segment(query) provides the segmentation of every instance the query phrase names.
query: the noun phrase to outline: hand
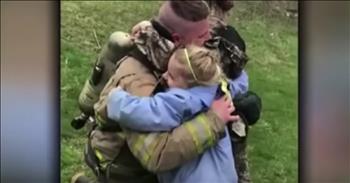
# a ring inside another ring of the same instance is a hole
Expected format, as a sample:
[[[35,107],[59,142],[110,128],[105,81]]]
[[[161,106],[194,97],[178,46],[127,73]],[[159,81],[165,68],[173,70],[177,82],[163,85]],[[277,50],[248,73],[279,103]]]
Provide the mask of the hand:
[[[237,115],[231,115],[231,113],[235,111],[235,108],[231,100],[227,99],[229,98],[224,96],[219,99],[215,100],[214,100],[210,108],[214,111],[217,115],[225,124],[230,121],[235,121],[239,120],[239,116]]]
[[[131,30],[131,35],[132,39],[134,39],[140,36],[140,32],[150,26],[151,26],[151,25],[150,21],[143,21],[139,23],[134,26]]]

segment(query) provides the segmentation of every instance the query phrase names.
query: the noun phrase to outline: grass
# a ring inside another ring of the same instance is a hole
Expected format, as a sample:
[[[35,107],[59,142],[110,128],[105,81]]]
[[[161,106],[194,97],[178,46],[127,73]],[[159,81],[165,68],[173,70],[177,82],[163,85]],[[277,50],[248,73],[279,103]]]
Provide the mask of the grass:
[[[263,102],[263,110],[261,119],[250,131],[248,151],[252,177],[254,182],[265,183],[272,183],[297,182],[297,165],[298,159],[297,150],[297,131],[298,127],[297,122],[297,66],[297,27],[295,21],[279,17],[269,17],[262,15],[255,9],[255,13],[250,13],[251,3],[237,2],[234,14],[230,21],[237,29],[246,41],[248,53],[250,60],[247,66],[250,80],[250,89],[261,95]],[[99,50],[94,34],[95,31],[98,43],[103,44],[109,35],[116,30],[127,31],[137,22],[151,17],[156,14],[159,1],[146,1],[110,2],[61,2],[61,121],[61,182],[68,182],[71,176],[80,171],[84,171],[91,175],[90,170],[85,166],[82,153],[87,134],[84,130],[76,131],[70,127],[70,120],[79,113],[77,102],[80,91],[85,81],[90,74],[94,60]]]

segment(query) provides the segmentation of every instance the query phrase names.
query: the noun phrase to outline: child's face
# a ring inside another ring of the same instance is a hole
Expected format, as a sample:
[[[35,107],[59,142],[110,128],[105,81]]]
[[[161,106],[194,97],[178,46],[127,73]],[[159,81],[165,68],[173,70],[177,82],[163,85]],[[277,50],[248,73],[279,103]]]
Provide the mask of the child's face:
[[[168,65],[168,71],[163,74],[163,78],[167,81],[167,86],[168,84],[169,88],[186,88],[188,87],[183,76],[180,71],[183,66],[181,65],[177,59],[175,59],[174,54],[170,59]]]

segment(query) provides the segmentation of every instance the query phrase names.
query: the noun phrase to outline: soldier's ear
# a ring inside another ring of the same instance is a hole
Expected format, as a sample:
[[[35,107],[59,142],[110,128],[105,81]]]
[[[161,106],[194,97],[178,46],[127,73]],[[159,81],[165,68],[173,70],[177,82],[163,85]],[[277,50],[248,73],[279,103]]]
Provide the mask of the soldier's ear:
[[[177,33],[172,33],[171,35],[175,45],[176,45],[180,44],[178,43],[181,42],[181,38],[179,34]]]

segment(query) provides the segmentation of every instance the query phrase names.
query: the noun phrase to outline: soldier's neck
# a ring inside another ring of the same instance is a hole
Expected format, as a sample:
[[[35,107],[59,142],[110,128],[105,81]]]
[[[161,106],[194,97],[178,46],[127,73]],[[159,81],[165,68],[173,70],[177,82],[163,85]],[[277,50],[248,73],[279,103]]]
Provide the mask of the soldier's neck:
[[[152,18],[151,23],[154,28],[159,34],[161,36],[165,38],[166,39],[170,40],[171,42],[175,42],[174,41],[171,34],[166,27],[167,26],[161,25],[163,24],[159,21],[155,19],[153,19]]]

